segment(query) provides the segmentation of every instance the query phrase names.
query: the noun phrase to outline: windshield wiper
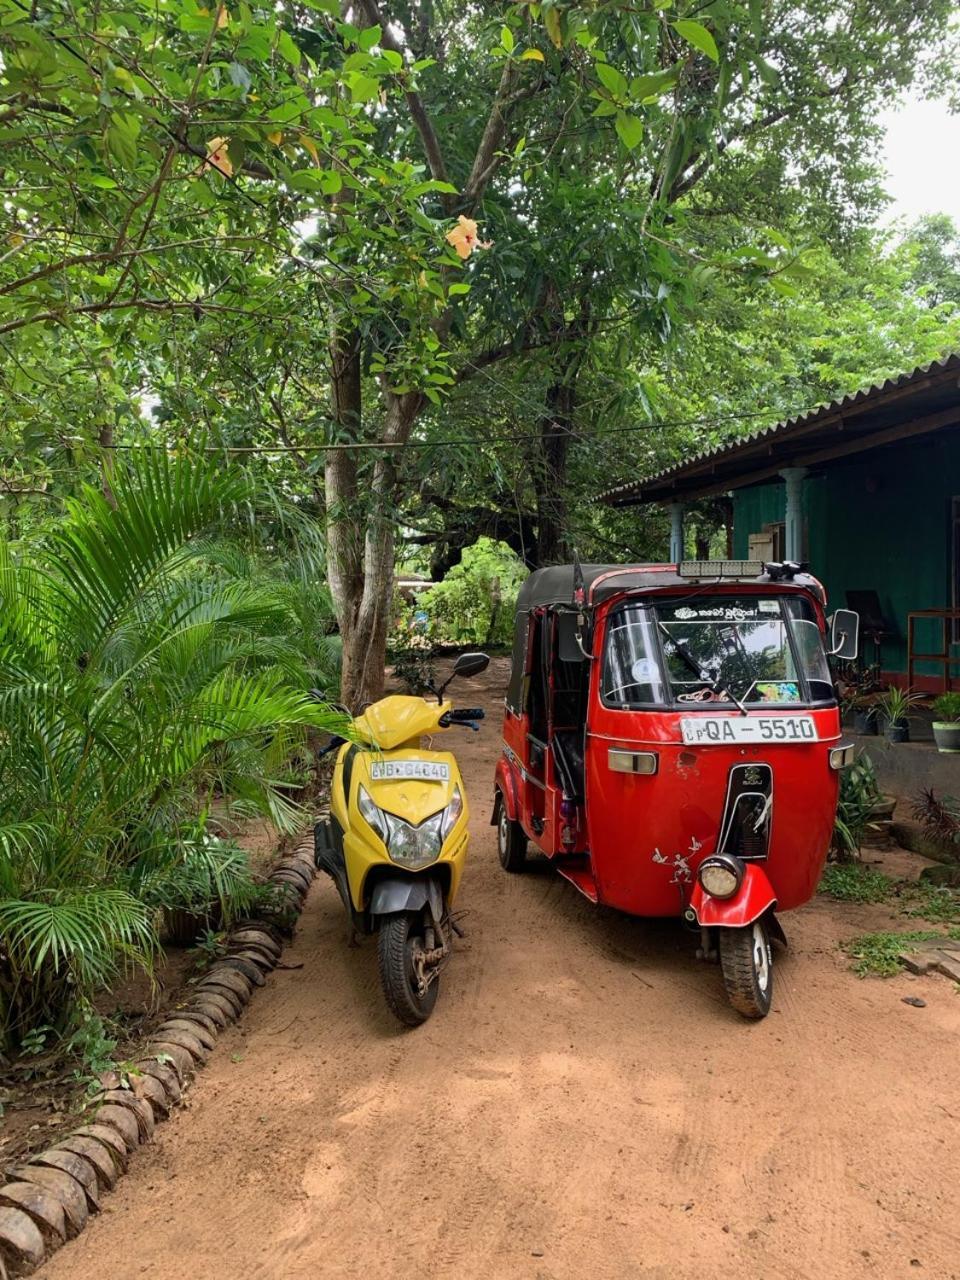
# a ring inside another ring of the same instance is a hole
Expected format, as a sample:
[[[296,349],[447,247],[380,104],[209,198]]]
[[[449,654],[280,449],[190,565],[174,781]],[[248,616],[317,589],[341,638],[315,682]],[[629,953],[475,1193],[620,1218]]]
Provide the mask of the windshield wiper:
[[[675,640],[662,622],[658,620],[658,628],[690,671],[714,692],[724,696],[735,704],[742,715],[747,716],[748,712],[744,704],[725,686],[721,686],[717,680],[710,676],[709,672],[703,669],[681,641]]]

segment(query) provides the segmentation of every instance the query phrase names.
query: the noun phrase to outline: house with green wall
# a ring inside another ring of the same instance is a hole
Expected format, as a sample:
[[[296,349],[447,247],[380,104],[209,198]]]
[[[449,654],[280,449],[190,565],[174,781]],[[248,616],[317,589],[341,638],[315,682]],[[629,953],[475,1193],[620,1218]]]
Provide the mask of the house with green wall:
[[[863,622],[862,646],[867,662],[877,658],[886,678],[930,691],[942,689],[950,679],[960,688],[960,356],[952,356],[695,457],[657,475],[607,491],[602,500],[618,507],[660,502],[669,509],[671,520],[670,562],[685,559],[685,514],[697,500],[726,496],[730,515],[728,546],[734,558],[806,561],[827,590],[830,607],[857,607]],[[913,630],[912,654],[908,654],[908,634]]]

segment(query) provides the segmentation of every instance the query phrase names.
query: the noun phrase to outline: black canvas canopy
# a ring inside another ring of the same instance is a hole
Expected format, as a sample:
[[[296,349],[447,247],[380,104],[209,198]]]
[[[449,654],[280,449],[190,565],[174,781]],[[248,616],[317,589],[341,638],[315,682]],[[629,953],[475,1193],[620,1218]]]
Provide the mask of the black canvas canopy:
[[[586,564],[581,566],[582,579],[587,602],[597,605],[613,595],[624,591],[655,587],[689,585],[671,567],[636,565]],[[573,605],[575,566],[571,564],[544,568],[534,571],[520,587],[516,608],[519,613],[535,608],[559,604]]]

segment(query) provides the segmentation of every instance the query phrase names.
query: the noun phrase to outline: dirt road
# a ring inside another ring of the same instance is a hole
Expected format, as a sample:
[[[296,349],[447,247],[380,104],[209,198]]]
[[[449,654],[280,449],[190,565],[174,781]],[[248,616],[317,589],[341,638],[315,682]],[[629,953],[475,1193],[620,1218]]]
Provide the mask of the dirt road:
[[[853,908],[821,899],[785,920],[792,951],[778,963],[774,1011],[760,1024],[745,1023],[724,1003],[719,972],[695,962],[695,939],[673,923],[652,924],[596,909],[544,866],[514,879],[500,871],[488,819],[504,666],[496,663],[480,686],[489,713],[482,735],[457,737],[472,807],[473,844],[462,894],[468,932],[447,972],[435,1017],[416,1033],[402,1032],[389,1019],[377,986],[375,947],[350,948],[343,911],[329,881],[316,882],[286,962],[304,967],[275,972],[241,1021],[222,1041],[190,1094],[190,1108],[165,1125],[84,1235],[54,1257],[47,1280],[179,1280],[433,1277],[627,1280],[634,1277],[669,1280],[960,1276],[960,998],[944,978],[859,980],[848,971],[837,940],[877,925],[879,908]],[[905,993],[924,997],[925,1009],[902,1004]]]

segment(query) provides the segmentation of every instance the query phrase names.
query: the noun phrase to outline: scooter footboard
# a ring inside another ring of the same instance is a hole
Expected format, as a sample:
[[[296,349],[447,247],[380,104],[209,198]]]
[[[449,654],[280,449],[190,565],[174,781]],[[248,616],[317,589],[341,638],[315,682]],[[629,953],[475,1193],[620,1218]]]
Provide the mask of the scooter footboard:
[[[732,897],[724,899],[716,898],[704,891],[698,880],[695,881],[689,905],[701,927],[740,928],[751,924],[777,905],[777,898],[769,879],[761,864],[747,863],[744,869],[744,877],[739,889]]]

